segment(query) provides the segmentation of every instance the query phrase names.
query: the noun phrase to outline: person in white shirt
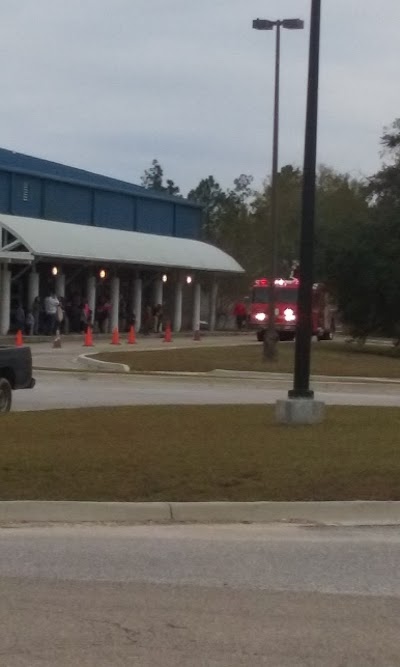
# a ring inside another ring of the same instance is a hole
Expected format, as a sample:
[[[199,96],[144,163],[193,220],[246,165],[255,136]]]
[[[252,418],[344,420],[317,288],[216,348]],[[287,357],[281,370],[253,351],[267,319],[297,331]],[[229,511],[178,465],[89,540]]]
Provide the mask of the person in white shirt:
[[[54,292],[51,292],[50,295],[45,298],[44,302],[44,306],[46,322],[46,331],[47,335],[54,335],[56,330],[57,324],[57,310],[59,305],[59,301],[57,297]]]

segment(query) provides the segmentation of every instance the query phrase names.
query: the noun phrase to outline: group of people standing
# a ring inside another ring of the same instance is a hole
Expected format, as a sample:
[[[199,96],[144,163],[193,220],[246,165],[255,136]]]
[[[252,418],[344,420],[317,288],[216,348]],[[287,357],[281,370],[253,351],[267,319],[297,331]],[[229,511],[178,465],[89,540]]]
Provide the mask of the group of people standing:
[[[110,333],[111,319],[111,301],[106,297],[99,298],[96,304],[95,312],[93,313],[86,299],[82,299],[79,294],[73,294],[69,300],[55,294],[54,289],[43,299],[37,296],[34,300],[29,309],[25,311],[21,302],[17,303],[13,316],[13,327],[15,331],[21,330],[25,335],[55,335],[57,331],[64,334],[73,333],[86,333],[88,326],[92,326],[95,331],[102,333]],[[144,309],[142,324],[142,331],[147,336],[152,332],[159,333],[162,329],[164,313],[162,304],[158,304],[153,307],[147,305]],[[129,313],[125,302],[122,297],[119,306],[119,331],[126,331],[136,323],[136,317],[134,313]]]
[[[111,304],[108,298],[102,298],[97,302],[95,313],[93,314],[87,301],[75,294],[67,303],[63,297],[58,297],[52,290],[43,300],[39,297],[35,298],[30,308],[26,312],[20,302],[17,306],[14,315],[14,327],[16,331],[21,330],[24,334],[32,336],[40,334],[45,335],[55,335],[58,329],[61,333],[85,333],[88,326],[92,326],[97,331],[101,333],[110,333]],[[141,329],[143,334],[160,333],[165,323],[164,310],[162,304],[156,304],[153,308],[149,305],[145,306],[143,316]],[[232,313],[235,319],[237,330],[241,331],[248,323],[248,309],[243,301],[238,300],[234,305]],[[121,332],[129,330],[130,326],[135,325],[136,317],[134,313],[127,314],[123,300],[120,304],[119,319],[119,328]]]
[[[34,298],[30,308],[25,312],[21,303],[17,303],[13,320],[14,330],[21,330],[24,334],[32,336],[37,335],[55,335],[58,330],[61,333],[80,332],[84,332],[91,321],[91,312],[87,301],[78,302],[74,300],[67,302],[64,297],[57,296],[54,291],[50,291],[47,296],[43,299],[38,296]]]
[[[21,303],[18,303],[15,312],[14,319],[15,330],[19,330],[28,335],[37,335],[41,333],[48,335],[54,335],[57,330],[61,328],[65,315],[63,299],[56,296],[54,292],[50,292],[42,302],[40,297],[36,297],[26,313]]]

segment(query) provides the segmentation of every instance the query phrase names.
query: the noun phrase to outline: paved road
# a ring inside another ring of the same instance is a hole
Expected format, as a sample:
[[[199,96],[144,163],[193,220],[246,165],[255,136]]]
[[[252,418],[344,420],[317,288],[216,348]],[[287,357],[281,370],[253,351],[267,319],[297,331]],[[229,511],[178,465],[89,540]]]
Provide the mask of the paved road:
[[[400,665],[400,580],[398,572],[400,537],[397,529],[382,528],[357,529],[254,525],[250,526],[77,526],[0,528],[0,665],[7,667],[44,667],[136,665],[140,667],[259,667],[395,667]]]
[[[37,371],[35,375],[37,380],[37,385],[34,390],[14,392],[14,410],[37,410],[63,408],[144,404],[257,404],[273,403],[279,398],[287,398],[287,390],[292,386],[286,377],[267,380],[245,379],[238,380],[218,379],[158,377],[84,373],[76,373]],[[317,398],[324,400],[327,404],[400,406],[400,385],[387,383],[373,384],[366,382],[341,382],[333,380],[313,383]]]

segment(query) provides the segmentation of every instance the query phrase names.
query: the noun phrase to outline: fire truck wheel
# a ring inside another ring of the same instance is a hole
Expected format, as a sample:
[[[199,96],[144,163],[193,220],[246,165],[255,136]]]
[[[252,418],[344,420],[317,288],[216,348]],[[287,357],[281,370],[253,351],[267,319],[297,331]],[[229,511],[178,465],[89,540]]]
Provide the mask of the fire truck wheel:
[[[266,333],[262,330],[258,331],[257,332],[257,341],[259,342],[263,342],[264,338],[264,333]]]

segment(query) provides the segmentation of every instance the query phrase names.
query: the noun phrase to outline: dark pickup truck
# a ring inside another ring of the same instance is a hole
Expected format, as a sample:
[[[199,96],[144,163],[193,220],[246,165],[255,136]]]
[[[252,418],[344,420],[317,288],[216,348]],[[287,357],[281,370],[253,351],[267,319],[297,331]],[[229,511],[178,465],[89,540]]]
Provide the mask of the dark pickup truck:
[[[0,346],[0,413],[8,412],[11,408],[12,402],[12,390],[34,388],[35,381],[32,377],[32,359],[30,347],[14,347]]]

